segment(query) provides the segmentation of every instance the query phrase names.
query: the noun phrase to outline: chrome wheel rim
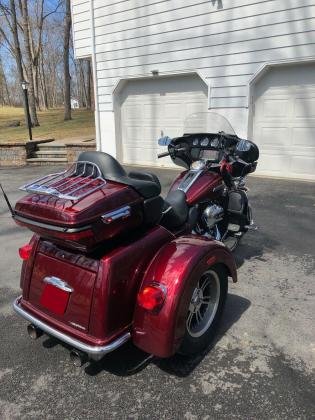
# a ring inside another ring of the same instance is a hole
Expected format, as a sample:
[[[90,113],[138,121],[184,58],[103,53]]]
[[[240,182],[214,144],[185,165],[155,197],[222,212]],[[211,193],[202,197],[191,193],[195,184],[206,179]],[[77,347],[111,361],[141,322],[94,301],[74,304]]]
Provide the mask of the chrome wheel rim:
[[[186,327],[190,336],[195,337],[200,337],[206,332],[212,323],[217,312],[220,298],[220,282],[218,274],[214,270],[209,270],[202,275],[192,295],[186,322]]]

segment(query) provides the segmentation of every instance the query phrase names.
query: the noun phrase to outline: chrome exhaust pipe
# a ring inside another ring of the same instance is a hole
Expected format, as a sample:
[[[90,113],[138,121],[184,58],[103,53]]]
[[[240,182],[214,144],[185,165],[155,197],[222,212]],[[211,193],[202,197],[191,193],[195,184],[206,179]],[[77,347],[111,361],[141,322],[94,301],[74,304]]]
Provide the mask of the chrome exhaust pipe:
[[[70,351],[70,360],[76,368],[77,367],[81,367],[87,360],[87,355],[79,350],[74,349]]]
[[[33,324],[29,324],[27,327],[28,336],[34,340],[35,340],[40,337],[43,333],[43,331],[38,328],[34,325]]]

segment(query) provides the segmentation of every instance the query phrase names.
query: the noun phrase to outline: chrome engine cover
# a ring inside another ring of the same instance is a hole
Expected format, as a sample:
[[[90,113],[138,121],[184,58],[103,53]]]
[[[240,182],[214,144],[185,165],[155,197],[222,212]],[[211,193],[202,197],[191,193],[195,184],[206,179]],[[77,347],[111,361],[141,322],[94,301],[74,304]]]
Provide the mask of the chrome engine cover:
[[[213,228],[217,223],[223,219],[224,215],[224,209],[220,206],[216,204],[212,204],[212,205],[207,206],[203,212],[203,216],[206,223],[209,229]]]

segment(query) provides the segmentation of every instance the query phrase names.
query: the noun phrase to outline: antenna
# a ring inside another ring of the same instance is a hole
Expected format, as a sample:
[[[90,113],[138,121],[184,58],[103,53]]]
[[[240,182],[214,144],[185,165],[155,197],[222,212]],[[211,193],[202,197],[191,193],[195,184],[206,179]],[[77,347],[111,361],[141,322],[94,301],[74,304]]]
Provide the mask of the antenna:
[[[13,218],[15,215],[15,213],[7,196],[0,182],[0,187],[2,191],[2,193],[6,202],[10,212]]]

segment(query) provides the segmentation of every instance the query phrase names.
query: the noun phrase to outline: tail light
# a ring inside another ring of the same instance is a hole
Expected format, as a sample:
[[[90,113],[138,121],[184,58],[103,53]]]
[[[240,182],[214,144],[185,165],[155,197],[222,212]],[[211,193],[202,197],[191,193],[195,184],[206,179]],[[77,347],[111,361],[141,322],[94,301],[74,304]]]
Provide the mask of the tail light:
[[[33,248],[31,244],[27,244],[19,248],[19,255],[22,260],[27,260],[29,259]]]
[[[166,296],[166,287],[161,285],[154,284],[144,287],[139,293],[137,299],[138,305],[145,309],[149,311],[156,312],[160,310],[165,300]]]

